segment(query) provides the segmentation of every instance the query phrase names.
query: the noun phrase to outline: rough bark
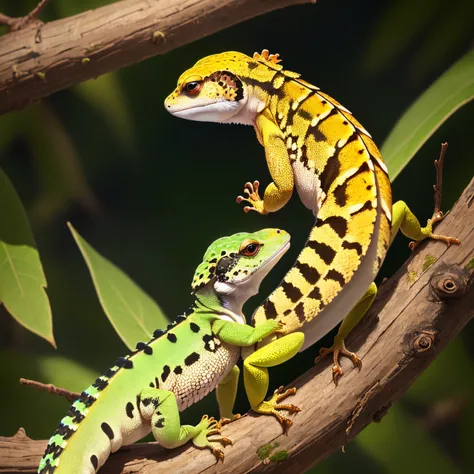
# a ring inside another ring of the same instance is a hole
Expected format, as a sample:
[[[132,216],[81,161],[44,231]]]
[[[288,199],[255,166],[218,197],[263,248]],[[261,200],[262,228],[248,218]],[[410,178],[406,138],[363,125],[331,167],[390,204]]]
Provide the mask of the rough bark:
[[[192,474],[201,473],[220,473],[277,472],[302,473],[347,443],[370,422],[379,421],[391,405],[429,365],[446,345],[474,315],[474,287],[472,283],[474,271],[474,178],[444,221],[437,227],[437,232],[459,238],[463,244],[448,248],[442,243],[433,241],[420,245],[415,254],[399,271],[381,287],[378,298],[368,314],[348,339],[348,347],[363,357],[363,367],[360,373],[344,363],[345,374],[336,388],[332,382],[329,360],[316,366],[293,382],[299,391],[290,401],[302,407],[302,412],[296,415],[288,436],[281,434],[281,429],[275,418],[249,415],[223,428],[223,434],[234,440],[234,446],[225,449],[226,458],[223,464],[217,464],[209,451],[200,452],[189,445],[169,452],[152,443],[143,443],[124,448],[110,458],[100,473],[150,473],[167,472]],[[14,438],[0,438],[0,472],[34,473],[47,442],[30,440],[21,429]],[[286,450],[290,456],[281,464],[271,461],[263,463],[256,454],[257,449],[276,440],[279,444],[278,450]]]
[[[0,38],[0,114],[26,106],[57,91],[116,69],[131,65],[156,55],[164,53],[235,24],[273,10],[302,3],[315,3],[316,0],[123,0],[106,6],[71,17],[43,24],[29,24],[23,29],[5,35]]]

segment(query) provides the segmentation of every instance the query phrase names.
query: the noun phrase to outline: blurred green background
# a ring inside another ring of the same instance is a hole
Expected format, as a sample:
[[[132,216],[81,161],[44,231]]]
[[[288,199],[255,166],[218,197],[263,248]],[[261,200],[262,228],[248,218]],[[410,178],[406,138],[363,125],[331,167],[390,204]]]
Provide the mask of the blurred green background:
[[[270,180],[262,151],[251,128],[189,122],[174,118],[164,110],[163,100],[174,87],[178,75],[202,56],[233,49],[250,54],[265,47],[280,54],[287,69],[296,71],[347,106],[380,145],[404,110],[446,69],[473,46],[474,1],[454,0],[447,4],[441,0],[337,1],[320,0],[317,5],[296,6],[264,15],[174,51],[61,92],[24,111],[0,117],[0,164],[13,182],[29,214],[48,281],[57,351],[19,325],[0,307],[0,400],[5,408],[0,419],[0,435],[13,435],[21,425],[32,438],[48,438],[67,409],[68,402],[17,384],[20,376],[80,391],[126,349],[107,320],[99,304],[87,270],[66,225],[67,220],[102,254],[110,259],[145,289],[171,318],[185,310],[190,301],[191,277],[209,242],[223,235],[266,227],[281,227],[292,233],[293,245],[289,253],[261,287],[261,294],[246,306],[246,315],[275,287],[303,245],[313,219],[295,196],[283,210],[269,216],[245,215],[235,199],[248,179]],[[474,423],[474,327],[471,322],[379,424],[367,427],[354,441],[311,471],[318,473],[346,471],[372,473],[474,473],[473,427]],[[450,142],[445,168],[443,206],[448,210],[474,173],[472,150],[473,102],[459,111],[437,131],[393,185],[394,199],[404,199],[423,223],[432,213],[433,160],[438,157],[440,141]],[[289,382],[310,367],[319,347],[330,343],[330,336],[274,372],[274,386]],[[53,20],[105,4],[111,0],[55,0],[47,7],[42,19]],[[379,275],[389,277],[409,256],[406,238],[397,238]],[[0,1],[0,12],[17,17],[31,10],[37,0]],[[205,410],[217,415],[213,394],[183,415],[184,422],[195,422]],[[248,410],[243,393],[237,402],[240,412]]]

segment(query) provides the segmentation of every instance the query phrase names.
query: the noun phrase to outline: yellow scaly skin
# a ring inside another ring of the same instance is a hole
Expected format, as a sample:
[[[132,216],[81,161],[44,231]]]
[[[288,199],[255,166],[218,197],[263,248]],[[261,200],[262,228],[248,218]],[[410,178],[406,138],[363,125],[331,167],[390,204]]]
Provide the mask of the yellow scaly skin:
[[[244,211],[254,210],[263,215],[281,209],[290,198],[295,187],[304,205],[312,211],[317,220],[304,247],[297,260],[280,285],[254,313],[254,324],[258,325],[269,319],[283,321],[287,332],[296,331],[304,325],[305,341],[301,351],[313,344],[340,322],[367,292],[364,302],[372,299],[372,283],[383,261],[391,240],[392,204],[390,181],[379,151],[368,133],[346,108],[314,86],[301,79],[299,74],[284,70],[277,55],[271,55],[265,49],[261,54],[255,53],[253,58],[237,52],[228,52],[205,57],[181,75],[176,90],[165,100],[165,106],[172,115],[191,120],[254,125],[259,142],[264,146],[268,167],[273,181],[266,187],[263,199],[259,197],[257,181],[245,184],[246,197],[239,196],[237,200],[250,203]],[[405,204],[396,220],[398,225],[419,240],[431,236],[431,224],[423,229],[407,217]],[[343,337],[339,337],[333,349],[344,354]]]

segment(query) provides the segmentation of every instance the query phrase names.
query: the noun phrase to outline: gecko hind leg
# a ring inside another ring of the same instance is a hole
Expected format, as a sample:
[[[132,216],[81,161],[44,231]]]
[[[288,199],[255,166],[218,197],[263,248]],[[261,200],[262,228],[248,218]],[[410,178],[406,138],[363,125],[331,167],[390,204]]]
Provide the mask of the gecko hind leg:
[[[442,241],[449,247],[452,244],[459,245],[460,241],[456,238],[433,233],[433,225],[438,222],[444,219],[448,213],[444,213],[441,211],[437,211],[432,218],[428,219],[426,227],[422,227],[415,215],[412,212],[404,201],[398,201],[393,204],[392,211],[393,215],[392,226],[392,235],[391,240],[393,241],[399,229],[400,229],[403,234],[412,240],[409,245],[411,250],[413,250],[417,247],[419,243],[426,239],[430,239]]]
[[[436,183],[433,187],[434,191],[434,203],[435,201],[433,216],[429,219],[425,227],[422,228],[418,220],[403,201],[399,201],[393,204],[392,211],[393,216],[392,221],[392,229],[391,240],[393,241],[399,229],[409,238],[414,240],[408,244],[412,252],[422,240],[429,239],[443,241],[448,247],[452,244],[458,245],[461,243],[459,239],[447,236],[435,234],[433,232],[433,225],[445,218],[449,211],[444,214],[441,210],[442,186],[442,179],[444,160],[448,145],[447,143],[442,143],[440,155],[439,159],[434,161],[436,172]]]
[[[319,362],[326,355],[333,353],[333,364],[332,371],[334,384],[337,385],[340,378],[343,374],[342,366],[340,366],[339,359],[342,356],[348,357],[356,367],[360,370],[362,366],[362,361],[356,353],[347,350],[345,344],[345,339],[366,313],[372,304],[377,294],[377,286],[373,282],[364,295],[350,312],[344,319],[340,326],[337,334],[334,338],[333,345],[329,348],[320,348],[319,355],[315,360],[315,364]]]
[[[145,420],[150,420],[153,435],[160,445],[168,449],[179,447],[191,440],[196,447],[203,449],[206,448],[211,450],[212,453],[218,461],[224,459],[224,453],[220,448],[218,443],[224,446],[231,443],[230,439],[219,436],[209,440],[208,436],[220,435],[221,425],[215,420],[207,415],[203,416],[199,424],[195,426],[189,425],[181,425],[179,411],[177,401],[173,392],[154,388],[146,388],[140,394],[140,402],[139,409],[142,416]]]

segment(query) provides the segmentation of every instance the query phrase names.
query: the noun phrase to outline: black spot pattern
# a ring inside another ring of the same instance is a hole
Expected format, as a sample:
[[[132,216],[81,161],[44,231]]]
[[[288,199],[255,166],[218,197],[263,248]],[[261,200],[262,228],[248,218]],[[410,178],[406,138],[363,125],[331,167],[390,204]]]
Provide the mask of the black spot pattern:
[[[133,414],[134,406],[131,402],[127,402],[125,409],[127,416],[132,419],[134,416]]]
[[[275,305],[271,300],[267,299],[264,304],[263,306],[267,319],[275,319],[277,315],[277,311]]]
[[[305,263],[301,262],[296,262],[295,266],[300,272],[307,282],[313,285],[319,280],[320,276],[320,275],[316,268],[313,267]]]
[[[343,241],[342,246],[345,249],[355,249],[359,256],[360,255],[362,254],[362,247],[359,243],[355,242],[353,242]]]
[[[108,368],[104,374],[104,378],[105,377],[109,379],[113,377],[116,373],[116,371],[111,368]]]
[[[112,429],[108,423],[104,422],[101,424],[101,428],[108,438],[111,440],[114,438],[114,433]]]
[[[62,423],[61,422],[57,430],[57,434],[58,434],[63,437],[64,440],[68,440],[74,433],[75,431],[71,428],[69,426],[65,425]]]
[[[316,252],[327,265],[331,264],[335,257],[336,253],[334,249],[325,243],[321,243],[316,241],[309,241],[307,245]]]
[[[120,368],[130,369],[133,368],[133,362],[129,359],[126,357],[119,357],[115,363],[116,366]]]
[[[96,399],[85,392],[82,392],[78,400],[79,401],[84,404],[85,407],[90,407],[96,400]]]
[[[191,330],[195,333],[198,333],[200,331],[200,327],[196,324],[197,323],[191,322],[190,326]]]
[[[343,275],[341,273],[334,269],[330,269],[332,270],[329,270],[325,278],[326,280],[330,279],[338,282],[341,286],[342,287],[344,286],[345,282]]]
[[[295,313],[297,316],[300,322],[303,323],[305,322],[304,305],[303,301],[302,303],[301,301],[295,308]]]
[[[167,365],[166,364],[163,368],[163,371],[161,375],[162,382],[164,383],[168,377],[170,373],[170,367]]]
[[[167,335],[167,339],[172,343],[176,343],[177,341],[177,336],[173,333],[168,333]]]
[[[219,348],[221,344],[220,345],[220,340],[209,334],[207,334],[203,336],[204,345],[204,349],[210,352],[215,353]]]
[[[198,353],[194,352],[185,358],[185,362],[184,360],[186,366],[190,366],[199,360],[200,357]]]
[[[93,466],[96,471],[98,467],[98,458],[94,455],[93,454],[90,458],[91,463]]]
[[[49,459],[47,459],[44,466],[39,473],[40,474],[52,474],[55,472],[56,468],[55,466],[52,466]]]
[[[293,302],[297,302],[302,296],[300,289],[295,286],[291,283],[285,280],[281,283],[281,284],[283,291],[284,291],[286,296]]]
[[[53,459],[55,459],[61,454],[64,449],[60,446],[59,446],[54,443],[52,443],[47,446],[47,448],[44,455],[46,455],[50,454],[51,455]]]
[[[155,408],[159,406],[159,400],[158,398],[154,398],[148,397],[150,398],[144,398],[141,402],[144,407],[148,407],[151,403]]]
[[[96,379],[96,381],[91,385],[99,391],[101,391],[105,389],[108,385],[108,380],[101,378],[100,377]]]
[[[73,423],[80,423],[85,417],[81,412],[74,407],[74,404],[73,407],[72,405],[67,413],[67,416],[71,417]]]
[[[332,216],[322,220],[318,220],[315,227],[321,227],[325,225],[329,225],[336,233],[340,238],[344,237],[346,235],[348,226],[347,220],[341,216]]]
[[[161,418],[157,418],[159,419],[155,422],[155,427],[160,429],[164,427],[164,422],[165,420],[162,416]]]
[[[309,292],[308,297],[316,300],[320,300],[321,299],[321,295],[320,290],[318,287],[314,287],[310,293]]]
[[[177,365],[174,369],[174,373],[178,375],[182,373],[182,367],[178,365],[178,367]]]
[[[138,342],[140,343],[137,343],[136,348],[137,351],[142,351],[146,354],[148,355],[152,355],[153,351],[152,347],[151,347],[147,344],[142,342]]]

